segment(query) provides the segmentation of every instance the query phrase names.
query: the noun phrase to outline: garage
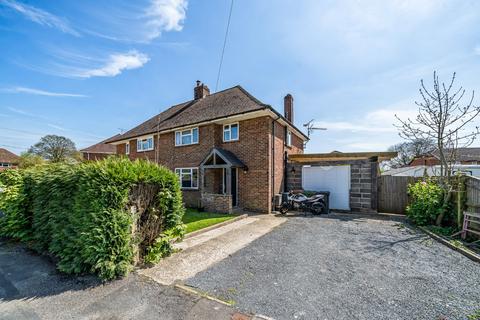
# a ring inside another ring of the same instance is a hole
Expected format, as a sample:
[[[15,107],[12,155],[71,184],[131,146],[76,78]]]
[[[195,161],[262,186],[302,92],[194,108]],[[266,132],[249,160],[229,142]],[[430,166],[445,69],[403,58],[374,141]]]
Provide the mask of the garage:
[[[379,166],[379,162],[393,158],[397,155],[395,152],[369,152],[345,153],[334,151],[336,152],[317,154],[299,154],[289,155],[287,161],[287,169],[285,173],[286,183],[287,190],[322,191],[330,191],[330,208],[336,210],[362,212],[377,212],[377,204],[378,198],[377,181],[380,174]]]
[[[302,189],[312,191],[330,191],[330,208],[340,210],[350,210],[350,194],[351,170],[350,165],[328,166],[315,166],[307,165],[302,167]]]

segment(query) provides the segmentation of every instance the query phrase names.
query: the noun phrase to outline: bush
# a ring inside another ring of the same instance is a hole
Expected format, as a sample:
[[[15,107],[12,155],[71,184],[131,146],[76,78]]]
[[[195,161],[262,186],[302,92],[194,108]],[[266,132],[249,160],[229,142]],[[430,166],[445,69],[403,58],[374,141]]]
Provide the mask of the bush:
[[[409,185],[408,192],[412,199],[411,204],[406,209],[407,215],[412,222],[418,225],[430,225],[434,224],[444,205],[443,201],[444,195],[444,191],[438,184],[430,180],[422,181]]]
[[[61,271],[69,273],[95,273],[105,280],[125,275],[136,263],[156,261],[172,251],[171,244],[172,240],[183,235],[183,225],[181,221],[184,211],[178,179],[174,173],[167,169],[146,161],[139,161],[132,162],[127,159],[110,158],[99,162],[90,162],[77,165],[59,164],[51,164],[18,171],[8,170],[0,174],[0,182],[6,190],[0,195],[0,209],[6,214],[0,221],[0,235],[31,242],[33,248],[40,252],[48,252],[58,260],[57,266]]]

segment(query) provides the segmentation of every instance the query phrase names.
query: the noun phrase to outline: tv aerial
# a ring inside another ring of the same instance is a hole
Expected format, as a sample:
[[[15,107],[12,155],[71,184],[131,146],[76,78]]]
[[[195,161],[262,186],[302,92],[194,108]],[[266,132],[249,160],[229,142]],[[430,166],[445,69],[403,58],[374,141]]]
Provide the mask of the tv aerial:
[[[326,128],[320,127],[316,127],[314,124],[314,119],[313,119],[308,122],[302,125],[307,128],[307,136],[310,140],[310,135],[316,130],[326,131],[328,129]]]

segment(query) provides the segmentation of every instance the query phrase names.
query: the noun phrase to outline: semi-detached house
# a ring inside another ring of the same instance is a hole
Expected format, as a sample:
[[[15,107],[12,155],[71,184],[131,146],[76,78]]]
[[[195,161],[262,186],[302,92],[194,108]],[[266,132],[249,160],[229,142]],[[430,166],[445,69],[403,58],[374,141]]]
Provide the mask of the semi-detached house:
[[[194,89],[194,99],[171,107],[123,134],[111,138],[106,142],[116,146],[117,154],[125,155],[132,159],[148,159],[175,171],[179,177],[186,206],[195,207],[201,206],[208,210],[230,212],[236,207],[241,209],[268,213],[272,211],[274,195],[286,190],[286,164],[288,155],[303,153],[304,144],[309,138],[294,125],[293,98],[289,93],[284,99],[284,114],[282,115],[269,105],[262,103],[239,85],[222,91],[211,94],[207,86],[198,81]]]

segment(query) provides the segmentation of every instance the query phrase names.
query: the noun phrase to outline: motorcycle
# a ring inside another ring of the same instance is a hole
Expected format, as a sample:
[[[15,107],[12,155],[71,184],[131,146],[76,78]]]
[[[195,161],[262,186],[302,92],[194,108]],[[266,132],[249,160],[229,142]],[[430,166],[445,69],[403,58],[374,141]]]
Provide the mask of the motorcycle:
[[[326,207],[325,196],[322,194],[318,194],[308,197],[301,193],[295,193],[289,192],[287,201],[285,201],[281,204],[280,211],[281,214],[285,214],[291,210],[302,211],[306,212],[308,211],[314,214],[319,214],[326,213]]]

